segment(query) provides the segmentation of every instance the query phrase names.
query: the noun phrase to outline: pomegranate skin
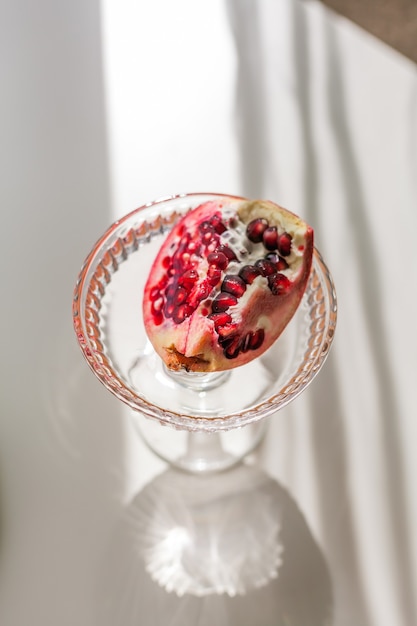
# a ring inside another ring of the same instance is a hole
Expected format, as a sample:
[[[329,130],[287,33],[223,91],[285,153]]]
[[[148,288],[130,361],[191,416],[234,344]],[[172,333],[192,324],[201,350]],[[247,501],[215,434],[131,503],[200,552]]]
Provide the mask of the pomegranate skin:
[[[222,371],[243,365],[262,354],[275,342],[297,310],[307,284],[311,269],[314,248],[312,228],[293,213],[269,201],[222,200],[206,202],[186,214],[174,227],[165,240],[154,262],[145,287],[143,301],[143,318],[146,331],[155,350],[170,369],[201,372]],[[253,233],[260,220],[278,231],[277,241],[286,241],[285,268],[276,266],[276,274],[264,276],[259,273],[242,269],[247,267],[254,268],[256,261],[271,259],[271,238],[265,243]],[[241,282],[246,275],[246,289]],[[276,287],[285,283],[285,289]]]

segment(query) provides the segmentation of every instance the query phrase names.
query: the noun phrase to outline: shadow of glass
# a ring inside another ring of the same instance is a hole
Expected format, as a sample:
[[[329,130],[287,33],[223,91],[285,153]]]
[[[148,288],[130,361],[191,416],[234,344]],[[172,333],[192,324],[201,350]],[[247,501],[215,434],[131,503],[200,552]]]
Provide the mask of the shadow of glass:
[[[105,489],[118,487],[110,476],[102,480],[101,469],[114,466],[124,454],[123,425],[116,419],[110,424],[112,444],[103,449],[101,442],[110,432],[92,409],[89,415],[96,419],[85,420],[85,412],[74,412],[74,406],[68,406],[64,417],[49,412],[50,405],[62,398],[72,377],[79,407],[83,402],[82,395],[90,390],[73,376],[72,364],[79,364],[88,385],[93,378],[79,354],[71,322],[71,297],[77,274],[88,250],[111,219],[111,198],[104,76],[102,60],[101,3],[97,0],[90,2],[58,3],[47,0],[36,6],[29,2],[7,4],[0,27],[7,72],[2,72],[4,93],[1,104],[3,125],[0,163],[6,175],[1,186],[3,271],[2,275],[3,303],[0,314],[4,335],[2,340],[0,446],[2,481],[1,506],[4,512],[4,576],[0,585],[0,623],[4,626],[23,624],[86,624],[90,610],[87,589],[91,582],[95,555],[99,552],[98,531],[109,498]],[[84,399],[91,406],[98,392]]]
[[[127,626],[139,623],[143,626],[202,626],[206,624],[250,626],[257,625],[315,626],[331,624],[332,592],[330,575],[324,558],[295,502],[284,488],[259,469],[242,464],[224,473],[204,476],[191,475],[170,468],[155,478],[134,498],[116,527],[108,554],[102,568],[104,573],[100,586],[101,603],[97,623],[104,626],[122,623]]]

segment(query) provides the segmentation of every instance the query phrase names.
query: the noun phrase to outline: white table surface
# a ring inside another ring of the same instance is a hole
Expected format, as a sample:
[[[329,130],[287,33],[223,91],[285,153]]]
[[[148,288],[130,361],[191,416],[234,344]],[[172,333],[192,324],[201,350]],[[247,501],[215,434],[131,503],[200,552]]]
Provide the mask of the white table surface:
[[[7,5],[0,27],[2,94],[1,100],[2,328],[0,443],[1,496],[0,621],[1,626],[189,625],[256,625],[414,626],[417,622],[417,553],[416,434],[417,312],[415,235],[417,224],[417,74],[415,65],[316,2],[169,2],[137,3],[132,0],[60,3],[20,1]],[[139,512],[145,487],[168,469],[141,444],[131,417],[94,378],[83,361],[72,332],[71,291],[84,256],[110,222],[144,202],[177,192],[216,191],[271,198],[308,218],[316,230],[316,241],[334,275],[340,305],[336,341],[324,370],[305,393],[271,421],[267,439],[254,460],[280,507],[286,533],[285,575],[251,596],[176,597],[150,581],[137,554],[130,521]]]

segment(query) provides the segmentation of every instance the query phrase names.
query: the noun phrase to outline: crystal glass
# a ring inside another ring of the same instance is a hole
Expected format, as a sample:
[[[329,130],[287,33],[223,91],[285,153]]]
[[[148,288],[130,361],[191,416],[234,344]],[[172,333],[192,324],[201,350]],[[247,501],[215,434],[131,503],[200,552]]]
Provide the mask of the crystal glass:
[[[308,386],[325,362],[334,336],[337,311],[335,291],[331,276],[319,252],[315,250],[311,276],[302,301],[295,315],[281,336],[266,353],[246,365],[224,372],[205,374],[168,371],[153,349],[145,332],[142,316],[142,299],[145,284],[154,259],[167,233],[182,215],[207,200],[233,198],[225,195],[201,193],[176,196],[156,201],[139,208],[114,223],[95,244],[82,267],[74,292],[73,309],[74,328],[83,354],[92,370],[105,387],[135,412],[139,429],[144,439],[155,453],[175,466],[195,472],[219,470],[233,465],[255,448],[265,431],[266,419],[288,404]]]

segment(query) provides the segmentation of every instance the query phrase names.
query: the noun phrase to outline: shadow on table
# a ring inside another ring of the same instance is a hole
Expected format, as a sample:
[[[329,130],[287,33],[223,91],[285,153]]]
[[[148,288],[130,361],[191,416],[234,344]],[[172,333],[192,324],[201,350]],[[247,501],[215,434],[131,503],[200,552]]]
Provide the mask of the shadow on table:
[[[325,561],[298,507],[287,491],[261,470],[247,465],[240,465],[228,472],[206,476],[190,475],[170,468],[158,476],[136,495],[116,527],[111,545],[102,568],[103,578],[100,588],[101,603],[97,624],[108,626],[116,624],[150,626],[204,626],[209,624],[249,626],[315,626],[331,624],[332,592],[330,575]]]

